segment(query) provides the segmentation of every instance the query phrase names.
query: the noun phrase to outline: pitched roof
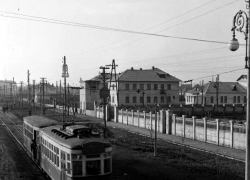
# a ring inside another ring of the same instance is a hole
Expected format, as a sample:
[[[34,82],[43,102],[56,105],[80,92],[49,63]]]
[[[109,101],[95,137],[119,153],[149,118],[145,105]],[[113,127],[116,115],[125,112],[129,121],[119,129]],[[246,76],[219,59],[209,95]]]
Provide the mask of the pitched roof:
[[[247,79],[247,75],[242,75],[235,81],[240,81],[241,80],[246,81]]]
[[[151,68],[153,69],[149,69],[141,70],[143,69],[137,70],[133,69],[129,69],[125,71],[121,74],[119,76],[119,81],[139,81],[137,82],[144,81],[155,81],[153,82],[162,81],[160,82],[169,81],[181,81],[177,78],[176,78],[169,74],[157,68]]]
[[[240,85],[236,82],[219,82],[219,92],[246,92],[246,89],[245,89]],[[207,89],[206,88],[206,92],[215,93],[216,91],[216,82],[209,82],[211,83],[206,83],[209,85]]]

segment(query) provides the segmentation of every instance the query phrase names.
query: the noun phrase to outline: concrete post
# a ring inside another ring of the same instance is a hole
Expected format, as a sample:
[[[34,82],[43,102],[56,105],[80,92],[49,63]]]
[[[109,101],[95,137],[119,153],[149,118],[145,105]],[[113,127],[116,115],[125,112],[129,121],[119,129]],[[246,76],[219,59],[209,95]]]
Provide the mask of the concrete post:
[[[152,112],[150,111],[149,115],[150,113],[150,130],[152,130]]]
[[[121,109],[121,113],[122,125],[123,123],[123,117],[124,119],[123,115],[124,113],[123,114],[123,109]]]
[[[216,119],[217,133],[217,145],[219,145],[219,136],[220,128],[219,127],[220,123],[219,119]]]
[[[196,119],[197,117],[196,116],[192,116],[193,124],[193,138],[195,141],[196,137]]]
[[[167,123],[166,120],[167,122],[166,111],[165,110],[161,110],[160,113],[160,121],[162,128],[161,126],[161,131],[162,133],[166,133],[167,130],[166,129],[167,124],[166,126]]]
[[[143,111],[143,115],[144,123],[144,127],[146,130],[146,113],[147,112]]]
[[[172,118],[173,128],[173,134],[176,135],[176,114],[173,114]]]
[[[166,113],[166,134],[172,134],[172,119],[173,111],[169,110],[167,110]]]
[[[233,148],[234,143],[233,145],[234,137],[234,129],[233,124],[234,126],[234,121],[232,120],[229,121],[230,125],[230,135],[231,139],[229,140],[231,140],[230,145],[231,148]]]
[[[159,133],[159,124],[160,116],[159,118],[160,113],[158,112],[157,111],[157,116],[156,120],[157,126],[157,130]]]
[[[137,114],[138,122],[137,126],[139,127],[140,121],[140,117],[139,110],[137,110]]]
[[[131,125],[134,125],[134,110],[131,110],[131,119],[132,117],[131,122],[132,120]]]
[[[106,107],[106,121],[110,121],[110,106],[108,105],[104,106]]]
[[[128,126],[128,110],[126,108],[126,119],[127,123],[126,123]]]
[[[183,129],[182,127],[183,131],[183,137],[185,137],[185,125],[186,115],[182,115],[183,121]]]
[[[203,118],[204,128],[204,137],[203,141],[206,142],[207,140],[207,118],[205,118],[207,117]]]

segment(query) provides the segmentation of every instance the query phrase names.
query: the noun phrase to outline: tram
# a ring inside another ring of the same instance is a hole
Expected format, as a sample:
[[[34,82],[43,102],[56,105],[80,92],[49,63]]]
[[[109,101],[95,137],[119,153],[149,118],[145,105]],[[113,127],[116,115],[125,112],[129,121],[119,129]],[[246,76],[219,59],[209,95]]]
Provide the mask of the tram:
[[[88,179],[111,179],[112,173],[112,146],[107,140],[100,138],[100,134],[95,130],[84,124],[72,124],[62,125],[57,122],[47,118],[38,116],[29,116],[24,118],[23,129],[24,127],[24,145],[28,153],[41,168],[43,172],[47,174],[51,179],[58,180]]]

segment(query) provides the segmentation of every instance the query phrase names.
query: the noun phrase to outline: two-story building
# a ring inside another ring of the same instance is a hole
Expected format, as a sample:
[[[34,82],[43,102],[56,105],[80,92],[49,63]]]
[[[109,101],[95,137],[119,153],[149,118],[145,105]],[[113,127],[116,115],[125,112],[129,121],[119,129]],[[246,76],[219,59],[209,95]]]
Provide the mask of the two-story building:
[[[217,104],[218,101],[218,105],[225,104],[242,104],[246,103],[246,96],[247,90],[243,86],[236,82],[209,82],[202,86],[198,85],[194,86],[191,90],[187,91],[185,95],[185,104],[199,104],[210,105]]]
[[[117,105],[140,105],[138,106],[147,105],[151,105],[156,103],[165,104],[179,104],[179,84],[180,80],[165,72],[153,66],[152,69],[136,69],[132,68],[127,70],[120,74],[117,81],[118,86],[116,89],[116,82],[112,79],[110,91],[110,103],[112,106]]]

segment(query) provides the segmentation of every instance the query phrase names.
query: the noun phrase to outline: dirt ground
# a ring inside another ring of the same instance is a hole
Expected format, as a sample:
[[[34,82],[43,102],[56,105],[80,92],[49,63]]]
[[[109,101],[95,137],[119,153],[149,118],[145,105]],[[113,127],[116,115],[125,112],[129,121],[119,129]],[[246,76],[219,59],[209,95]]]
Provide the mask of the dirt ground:
[[[110,135],[109,139],[113,146],[113,179],[118,180],[122,179],[139,180],[161,179],[168,180],[211,180],[209,179],[218,180],[236,180],[244,179],[244,163],[199,151],[172,144],[158,139],[157,146],[157,156],[154,158],[153,140],[152,138],[143,136],[120,129],[111,127],[109,127]],[[15,108],[9,111],[13,113],[18,117],[21,118],[28,115],[28,109],[23,109]],[[46,116],[53,119],[61,120],[62,116],[60,114],[50,111],[46,111]],[[39,111],[33,111],[32,114],[39,114]],[[83,121],[78,118],[74,118],[74,121]]]

